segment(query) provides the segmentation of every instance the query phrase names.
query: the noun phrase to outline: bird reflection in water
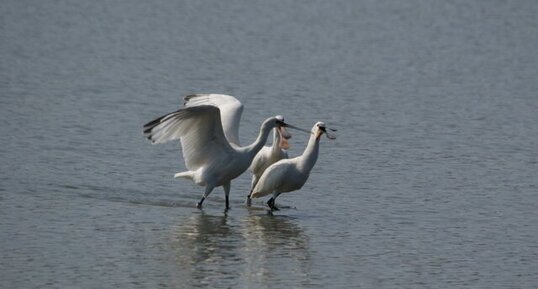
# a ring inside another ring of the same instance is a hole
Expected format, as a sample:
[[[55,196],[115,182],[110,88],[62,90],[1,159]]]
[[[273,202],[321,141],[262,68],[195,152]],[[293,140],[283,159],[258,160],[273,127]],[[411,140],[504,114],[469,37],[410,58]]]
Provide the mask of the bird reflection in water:
[[[218,216],[209,215],[203,212],[193,215],[179,226],[174,237],[173,251],[181,272],[186,275],[184,279],[187,287],[208,286],[221,288],[243,286],[247,285],[251,287],[257,285],[281,283],[288,284],[294,281],[299,288],[307,284],[310,268],[310,256],[308,238],[293,218],[282,216],[275,216],[263,214],[255,215],[230,216],[226,214]]]
[[[295,219],[285,216],[280,216],[269,214],[261,214],[259,215],[252,215],[244,218],[241,232],[244,237],[245,243],[243,249],[246,263],[244,276],[249,284],[258,285],[270,284],[275,285],[280,283],[286,288],[291,284],[293,288],[300,287],[308,285],[311,266],[311,257],[308,237],[297,223]]]

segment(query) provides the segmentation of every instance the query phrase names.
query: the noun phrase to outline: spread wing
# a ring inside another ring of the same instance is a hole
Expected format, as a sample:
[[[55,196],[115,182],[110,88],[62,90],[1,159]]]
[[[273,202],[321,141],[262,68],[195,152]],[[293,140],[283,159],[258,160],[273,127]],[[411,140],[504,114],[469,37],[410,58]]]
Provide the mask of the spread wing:
[[[228,155],[235,152],[226,139],[222,128],[220,112],[216,106],[206,105],[198,105],[200,106],[186,107],[160,117],[144,125],[144,134],[154,143],[161,143],[173,140],[180,139],[182,147],[183,155],[186,165],[189,170],[195,170],[212,162],[217,161]]]
[[[233,96],[220,94],[192,94],[194,95],[189,95],[184,98],[186,107],[192,107],[202,105],[211,105],[219,108],[224,134],[229,142],[238,146],[240,145],[239,138],[239,128],[243,107],[242,103]]]

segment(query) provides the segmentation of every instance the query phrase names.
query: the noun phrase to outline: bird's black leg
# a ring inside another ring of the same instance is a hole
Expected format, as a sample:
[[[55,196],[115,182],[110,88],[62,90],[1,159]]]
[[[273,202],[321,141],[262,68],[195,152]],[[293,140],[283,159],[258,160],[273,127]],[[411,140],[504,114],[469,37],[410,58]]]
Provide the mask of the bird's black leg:
[[[202,198],[201,199],[197,204],[197,207],[198,209],[202,209],[202,205],[204,201],[209,195],[213,189],[214,187],[214,185],[210,184],[208,184],[205,189],[205,191]]]
[[[246,201],[246,205],[249,206],[251,205],[251,199],[252,189],[249,194],[247,196]]]
[[[274,200],[275,199],[271,198],[267,201],[267,204],[272,211],[272,208],[274,204]]]
[[[267,204],[272,211],[276,211],[280,210],[275,206],[275,201],[274,197],[273,197],[268,200]]]
[[[225,211],[229,210],[230,209],[229,202],[229,196],[231,185],[231,184],[232,183],[228,182],[224,184],[223,183],[223,187],[225,195]]]
[[[202,209],[202,205],[205,199],[205,197],[202,197],[200,201],[197,203],[197,207],[198,209]]]

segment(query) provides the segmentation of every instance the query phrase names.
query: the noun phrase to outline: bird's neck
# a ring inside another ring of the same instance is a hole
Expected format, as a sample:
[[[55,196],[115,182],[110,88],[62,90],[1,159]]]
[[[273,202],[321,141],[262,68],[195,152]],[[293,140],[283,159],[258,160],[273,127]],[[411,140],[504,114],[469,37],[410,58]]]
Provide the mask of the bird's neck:
[[[319,138],[318,138],[313,134],[310,138],[305,150],[300,158],[299,164],[299,168],[308,172],[312,169],[316,162],[318,157],[319,151]]]
[[[258,152],[262,149],[266,142],[271,128],[264,123],[261,127],[258,135],[256,139],[252,144],[248,145],[245,149],[249,156],[252,161]]]
[[[280,133],[276,130],[278,130],[278,128],[274,128],[273,131],[273,141],[271,149],[273,154],[276,154],[280,152]]]

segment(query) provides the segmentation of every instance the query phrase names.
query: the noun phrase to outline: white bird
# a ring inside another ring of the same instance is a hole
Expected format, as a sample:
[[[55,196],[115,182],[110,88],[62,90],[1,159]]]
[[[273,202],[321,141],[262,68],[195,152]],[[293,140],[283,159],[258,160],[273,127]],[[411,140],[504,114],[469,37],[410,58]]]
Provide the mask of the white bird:
[[[271,210],[279,210],[275,205],[275,200],[281,193],[294,191],[300,189],[306,182],[309,176],[311,170],[314,166],[317,160],[319,152],[319,141],[322,134],[325,133],[329,139],[335,139],[335,136],[327,132],[324,122],[317,122],[312,129],[312,134],[306,147],[302,155],[294,158],[281,160],[268,167],[262,175],[251,194],[251,198],[257,198],[272,194],[272,196],[267,203]]]
[[[251,200],[250,196],[259,179],[265,170],[271,165],[279,160],[288,158],[288,154],[286,150],[290,147],[287,140],[290,136],[285,130],[282,126],[280,129],[276,128],[273,129],[273,142],[271,146],[264,146],[257,154],[253,160],[251,165],[249,169],[252,173],[251,185],[249,194],[247,197],[246,204],[249,205],[251,204]],[[283,117],[281,120],[284,121]]]
[[[232,96],[217,94],[196,94],[185,97],[185,107],[160,117],[144,125],[144,133],[154,143],[161,143],[173,140],[180,139],[185,163],[188,171],[176,173],[174,178],[186,178],[201,186],[206,186],[202,199],[197,203],[197,207],[201,208],[204,201],[215,187],[223,186],[227,210],[229,207],[230,182],[240,175],[248,168],[256,154],[264,145],[271,129],[283,127],[297,128],[287,124],[276,117],[270,117],[262,123],[258,136],[252,144],[243,147],[239,146],[238,131],[243,105]]]

